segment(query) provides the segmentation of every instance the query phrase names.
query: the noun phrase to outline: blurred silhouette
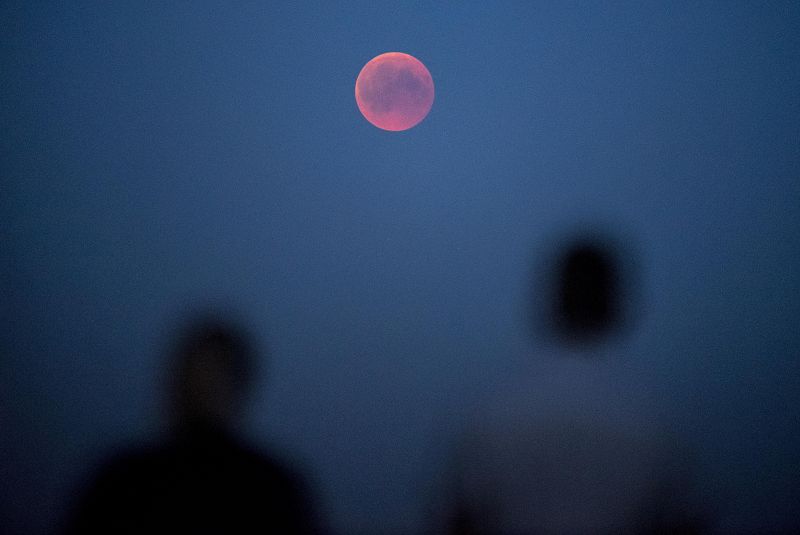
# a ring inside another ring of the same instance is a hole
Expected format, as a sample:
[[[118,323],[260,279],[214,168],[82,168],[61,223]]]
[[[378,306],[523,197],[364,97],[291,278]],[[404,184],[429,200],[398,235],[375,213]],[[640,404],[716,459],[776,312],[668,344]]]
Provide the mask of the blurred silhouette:
[[[596,355],[596,350],[616,341],[641,319],[642,309],[638,307],[639,287],[639,270],[636,257],[627,241],[615,238],[614,234],[595,229],[589,230],[582,229],[560,235],[537,250],[532,276],[531,293],[527,303],[534,336],[560,349],[584,349],[584,356]]]
[[[559,260],[556,269],[558,276],[555,299],[552,300],[555,323],[565,341],[575,341],[588,342],[606,335],[615,327],[620,314],[619,290],[620,278],[618,263],[611,249],[588,240],[572,245]]]
[[[623,346],[611,343],[625,321],[635,285],[628,260],[618,245],[597,233],[582,233],[557,246],[556,255],[539,264],[533,298],[537,310],[545,312],[535,324],[546,327],[552,347],[538,356],[525,373],[477,411],[456,451],[443,520],[449,533],[690,533],[701,530],[691,486],[690,457],[677,434],[668,430],[652,394],[652,379],[638,360],[626,358]]]
[[[120,455],[102,469],[88,489],[68,527],[69,533],[149,533],[158,532],[181,533],[312,533],[317,529],[305,486],[298,476],[278,461],[253,449],[237,436],[236,428],[253,382],[257,354],[249,336],[239,327],[214,316],[193,321],[181,334],[171,352],[171,368],[166,391],[170,432],[166,441],[151,448]]]

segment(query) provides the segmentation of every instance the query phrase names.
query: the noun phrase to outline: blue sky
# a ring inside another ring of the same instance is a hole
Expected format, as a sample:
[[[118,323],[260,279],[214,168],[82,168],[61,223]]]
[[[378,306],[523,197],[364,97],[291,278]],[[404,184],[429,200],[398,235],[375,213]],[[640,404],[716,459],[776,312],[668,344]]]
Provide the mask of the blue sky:
[[[643,316],[634,346],[662,377],[676,414],[695,435],[708,462],[710,487],[726,495],[722,525],[781,525],[793,516],[799,487],[785,473],[800,460],[797,428],[800,223],[800,11],[796,3],[362,3],[130,4],[3,3],[0,67],[0,213],[3,259],[2,395],[11,432],[0,443],[6,449],[4,506],[22,531],[46,529],[89,464],[113,446],[151,430],[162,343],[171,321],[193,304],[211,299],[230,303],[251,319],[271,349],[269,372],[255,402],[253,434],[282,445],[314,472],[335,529],[417,530],[423,523],[424,490],[440,468],[441,452],[465,408],[518,372],[537,351],[522,314],[532,258],[538,246],[566,228],[599,224],[621,230],[638,252],[643,270]],[[385,51],[403,51],[423,60],[434,78],[436,97],[430,116],[410,131],[395,134],[374,128],[358,113],[353,94],[356,75],[367,60]],[[54,513],[39,516],[31,502]]]

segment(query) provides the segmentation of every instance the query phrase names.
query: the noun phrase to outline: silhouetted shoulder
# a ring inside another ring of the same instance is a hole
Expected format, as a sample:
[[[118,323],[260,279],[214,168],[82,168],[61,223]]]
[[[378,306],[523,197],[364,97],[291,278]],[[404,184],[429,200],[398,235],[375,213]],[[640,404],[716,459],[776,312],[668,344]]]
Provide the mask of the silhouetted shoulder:
[[[255,530],[271,533],[311,533],[315,531],[307,486],[298,474],[281,461],[227,437],[215,436],[171,442],[158,447],[128,452],[115,458],[104,466],[90,486],[69,529],[70,533],[176,531],[185,532],[238,532]]]
[[[153,462],[153,451],[146,449],[134,450],[130,449],[101,464],[80,494],[80,499],[68,522],[66,533],[94,533],[111,528],[125,517],[131,507],[132,502],[145,486],[144,482],[148,479],[148,473],[159,473]]]

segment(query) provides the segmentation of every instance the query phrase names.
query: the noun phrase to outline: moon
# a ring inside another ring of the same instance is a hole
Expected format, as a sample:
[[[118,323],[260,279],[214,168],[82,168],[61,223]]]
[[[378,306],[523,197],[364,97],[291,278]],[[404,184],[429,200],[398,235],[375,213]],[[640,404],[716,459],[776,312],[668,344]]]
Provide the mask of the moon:
[[[399,52],[388,52],[379,55],[368,62],[359,73],[355,86],[355,96],[358,107],[365,118],[376,127],[389,131],[401,131],[410,129],[422,121],[430,111],[434,98],[434,85],[430,73],[423,63],[411,55]]]

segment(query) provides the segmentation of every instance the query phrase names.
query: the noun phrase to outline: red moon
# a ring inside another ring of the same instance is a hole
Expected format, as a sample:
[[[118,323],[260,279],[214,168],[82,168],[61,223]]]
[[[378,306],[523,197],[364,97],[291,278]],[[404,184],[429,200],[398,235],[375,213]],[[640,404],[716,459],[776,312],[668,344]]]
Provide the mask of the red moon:
[[[430,73],[423,63],[411,55],[398,52],[388,52],[375,57],[364,66],[357,77],[355,88],[355,97],[359,109],[366,119],[376,127],[390,131],[401,131],[409,129],[421,122],[428,114],[432,106],[434,98],[434,85]]]

